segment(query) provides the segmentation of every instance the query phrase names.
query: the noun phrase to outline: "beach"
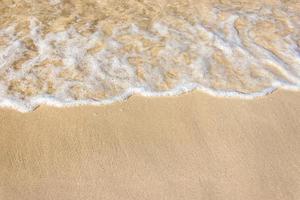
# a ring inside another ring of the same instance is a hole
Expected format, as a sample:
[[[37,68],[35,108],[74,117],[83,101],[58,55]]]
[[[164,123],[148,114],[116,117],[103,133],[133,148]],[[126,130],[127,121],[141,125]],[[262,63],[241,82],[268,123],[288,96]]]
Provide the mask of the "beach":
[[[29,112],[44,104],[61,107],[79,105],[105,105],[118,101],[125,100],[132,95],[155,96],[174,96],[195,90],[219,97],[236,97],[244,99],[252,99],[269,94],[278,89],[299,91],[300,87],[300,13],[300,6],[298,2],[274,0],[236,1],[212,0],[191,1],[187,0],[166,1],[134,0],[125,1],[119,0],[108,1],[86,0],[55,0],[43,1],[35,0],[25,1],[21,0],[9,1],[5,0],[0,6],[0,107],[10,107],[22,112]]]
[[[32,112],[24,113],[8,109],[0,109],[0,199],[10,200],[23,199],[73,199],[173,199],[207,199],[216,200],[220,199],[295,200],[300,198],[300,125],[299,121],[300,109],[300,92],[276,91],[270,95],[252,100],[217,98],[199,92],[195,92],[177,97],[153,97],[149,98],[134,96],[125,102],[102,106],[83,106],[67,108],[57,108],[42,106]]]
[[[0,200],[178,200],[300,200],[300,1],[293,0],[85,0],[0,0]]]

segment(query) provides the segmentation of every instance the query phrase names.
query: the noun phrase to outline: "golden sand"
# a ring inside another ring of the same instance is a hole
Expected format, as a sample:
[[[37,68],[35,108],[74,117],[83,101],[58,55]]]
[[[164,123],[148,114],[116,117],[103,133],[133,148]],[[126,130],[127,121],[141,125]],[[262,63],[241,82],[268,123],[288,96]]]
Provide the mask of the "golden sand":
[[[212,94],[229,95],[232,90],[235,96],[249,97],[264,95],[279,88],[298,89],[299,85],[300,7],[299,1],[260,0],[112,0],[0,0],[0,106],[8,106],[7,100],[16,108],[34,112],[23,113],[5,108],[0,109],[0,200],[69,200],[121,200],[125,199],[150,200],[168,199],[173,200],[300,200],[300,93],[278,90],[269,95],[252,100],[217,98],[198,91],[177,97],[153,97],[147,98],[136,95],[125,102],[119,102],[105,106],[85,106],[66,108],[46,107],[36,100],[45,96],[60,101],[59,105],[88,100],[96,102],[122,94],[126,89],[141,86],[156,92],[169,91],[182,81],[197,83]],[[116,54],[119,60],[123,55],[127,55],[125,65],[113,66],[109,63]],[[101,65],[88,65],[96,59],[108,62]],[[190,47],[185,52],[178,48],[185,44]],[[105,49],[112,54],[100,54]],[[248,55],[246,50],[251,50],[252,57]],[[74,62],[77,55],[80,59],[78,63]],[[259,46],[258,51],[254,51],[254,45]],[[199,46],[204,51],[195,51]],[[121,47],[115,51],[119,43]]]
[[[0,199],[10,200],[27,199],[34,200],[41,199],[45,200],[50,199],[60,200],[73,199],[87,200],[102,199],[114,200],[121,199],[162,199],[183,200],[203,199],[220,200],[228,199],[237,200],[296,200],[300,198],[300,125],[299,121],[300,109],[300,94],[280,91],[269,96],[250,101],[215,98],[201,93],[194,93],[179,97],[153,98],[133,97],[125,103],[118,103],[108,106],[92,107],[86,106],[60,109],[56,108],[42,107],[30,113],[24,114],[10,110],[0,110]]]

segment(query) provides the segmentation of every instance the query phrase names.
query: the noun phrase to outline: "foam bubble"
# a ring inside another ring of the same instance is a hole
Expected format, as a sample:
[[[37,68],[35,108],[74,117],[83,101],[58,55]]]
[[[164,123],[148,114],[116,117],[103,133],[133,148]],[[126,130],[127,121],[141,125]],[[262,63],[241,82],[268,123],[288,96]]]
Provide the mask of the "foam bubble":
[[[211,9],[213,20],[201,20],[201,13],[196,13],[194,18],[190,19],[179,12],[175,15],[171,13],[157,17],[146,27],[138,23],[141,17],[134,20],[110,25],[104,23],[110,19],[102,19],[101,23],[96,23],[94,19],[98,17],[95,11],[91,18],[76,14],[73,21],[60,15],[51,22],[60,24],[51,28],[50,23],[43,21],[37,16],[30,16],[25,20],[29,24],[21,29],[17,28],[21,22],[15,21],[0,27],[0,106],[13,108],[23,112],[31,111],[41,104],[45,104],[58,107],[80,105],[101,105],[124,100],[135,93],[146,96],[165,96],[176,95],[194,90],[199,90],[214,96],[250,99],[269,94],[278,88],[293,90],[300,90],[300,73],[299,24],[295,23],[296,13],[282,10],[283,16],[277,19],[273,12],[266,5],[264,11],[227,10],[224,6]],[[61,1],[48,1],[52,5],[66,5]],[[131,14],[126,12],[127,18]],[[176,9],[185,9],[181,6]]]

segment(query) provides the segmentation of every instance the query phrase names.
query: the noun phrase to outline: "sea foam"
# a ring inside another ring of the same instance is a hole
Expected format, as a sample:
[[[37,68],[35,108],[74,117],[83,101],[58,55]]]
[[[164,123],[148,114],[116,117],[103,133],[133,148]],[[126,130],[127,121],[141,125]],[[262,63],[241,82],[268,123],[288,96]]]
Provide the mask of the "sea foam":
[[[149,96],[171,96],[194,90],[199,90],[214,96],[250,99],[268,94],[279,88],[298,91],[300,87],[300,18],[296,11],[291,9],[287,5],[283,8],[266,4],[257,9],[256,7],[231,8],[224,4],[202,5],[210,8],[208,15],[199,11],[188,14],[194,5],[181,6],[174,3],[172,12],[168,10],[159,11],[160,15],[153,14],[156,5],[146,4],[142,6],[145,10],[144,16],[134,13],[127,13],[128,7],[124,6],[120,13],[109,15],[103,18],[94,10],[90,17],[85,17],[81,12],[64,16],[62,11],[76,9],[88,12],[85,7],[88,2],[76,1],[71,9],[62,1],[50,1],[41,7],[57,10],[42,16],[25,11],[25,17],[21,18],[17,15],[1,24],[0,29],[0,106],[13,108],[23,112],[31,111],[41,104],[61,107],[79,105],[101,105],[124,100],[134,94]],[[147,24],[139,22],[145,18],[151,19]],[[5,12],[11,12],[8,5],[3,15],[5,20]],[[96,1],[92,1],[95,9],[99,6]],[[131,1],[135,7],[139,2]],[[77,8],[78,4],[85,8]],[[42,9],[33,7],[37,11]]]

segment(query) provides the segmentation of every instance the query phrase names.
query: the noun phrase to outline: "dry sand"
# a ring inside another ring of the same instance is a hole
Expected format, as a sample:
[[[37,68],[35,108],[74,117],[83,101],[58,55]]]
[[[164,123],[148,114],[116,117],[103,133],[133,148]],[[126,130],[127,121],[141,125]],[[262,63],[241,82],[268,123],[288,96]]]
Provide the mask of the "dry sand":
[[[31,113],[22,114],[12,110],[2,109],[0,115],[0,200],[53,199],[57,200],[80,199],[84,200],[93,199],[167,199],[174,200],[178,199],[227,200],[231,199],[242,200],[293,200],[300,199],[300,93],[278,91],[266,97],[250,101],[235,99],[226,99],[216,98],[197,92],[178,97],[156,98],[133,97],[125,103],[118,103],[108,106],[92,107],[86,106],[60,109],[43,106]]]

